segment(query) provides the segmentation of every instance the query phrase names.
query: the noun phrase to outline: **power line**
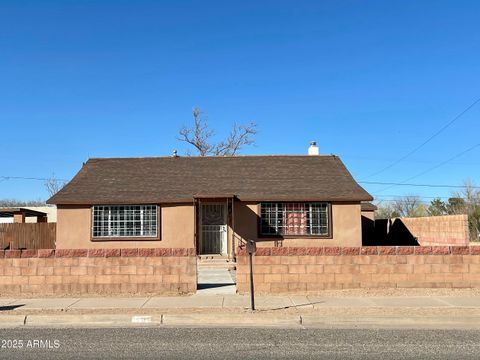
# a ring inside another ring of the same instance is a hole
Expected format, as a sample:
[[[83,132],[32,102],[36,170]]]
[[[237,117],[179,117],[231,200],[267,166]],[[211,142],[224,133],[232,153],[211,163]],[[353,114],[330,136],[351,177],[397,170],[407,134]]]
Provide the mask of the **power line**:
[[[467,149],[440,163],[428,169],[408,178],[403,181],[401,181],[401,183],[405,183],[421,176],[442,166],[457,158],[462,156],[468,152],[469,152],[480,146],[480,143],[477,144]],[[392,185],[388,187],[380,190],[377,192],[382,192],[389,189],[394,187],[398,185]]]
[[[409,197],[413,197],[423,199],[438,199],[436,198],[444,199],[448,199],[452,197],[453,196],[433,196],[413,195],[408,195]],[[384,197],[392,198],[392,200],[396,200],[406,196],[407,195],[387,195],[371,194],[376,198],[386,198]]]
[[[383,185],[404,186],[418,187],[439,188],[464,188],[464,186],[460,185],[454,185],[432,184],[421,184],[402,182],[384,182],[364,181],[359,181],[357,182],[362,184],[377,185]],[[479,189],[480,189],[480,186],[472,186],[472,188]],[[384,191],[385,189],[381,190]]]
[[[471,109],[478,103],[480,102],[480,97],[470,105],[441,128],[436,132],[419,145],[405,155],[399,159],[395,160],[394,162],[378,171],[364,178],[365,179],[372,177],[384,172],[389,169],[393,167],[407,158],[416,152],[440,134],[449,127]]]
[[[51,180],[51,178],[30,177],[14,176],[0,176],[0,178],[2,181],[11,180],[27,180],[46,181]],[[58,179],[56,180],[63,181],[69,181],[66,179]]]

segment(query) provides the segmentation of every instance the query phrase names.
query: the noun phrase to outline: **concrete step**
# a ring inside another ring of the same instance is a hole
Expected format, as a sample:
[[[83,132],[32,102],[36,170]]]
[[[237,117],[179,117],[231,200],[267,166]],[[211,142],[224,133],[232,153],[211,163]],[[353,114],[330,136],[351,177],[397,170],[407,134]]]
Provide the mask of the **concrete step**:
[[[199,269],[232,269],[232,270],[236,269],[236,262],[223,255],[218,255],[215,254],[211,255],[202,255],[198,256],[198,260],[197,264]]]

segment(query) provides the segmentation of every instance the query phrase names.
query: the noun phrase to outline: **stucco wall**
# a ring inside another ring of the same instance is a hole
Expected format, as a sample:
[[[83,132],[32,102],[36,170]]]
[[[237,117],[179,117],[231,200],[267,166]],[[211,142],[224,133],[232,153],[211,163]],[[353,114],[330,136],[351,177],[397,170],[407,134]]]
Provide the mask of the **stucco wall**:
[[[323,239],[319,238],[290,238],[281,240],[283,246],[308,246],[312,247],[319,246],[359,246],[362,244],[361,240],[361,209],[359,203],[349,204],[351,203],[332,203],[332,237]],[[244,240],[251,239],[257,241],[257,246],[273,246],[279,240],[262,238],[258,238],[257,229],[259,207],[257,203],[235,203],[235,222],[234,226],[237,234],[237,239],[240,238]]]
[[[161,226],[161,240],[91,240],[91,206],[59,206],[57,212],[57,238],[56,245],[58,249],[123,248],[152,248],[161,247],[190,248],[195,247],[194,232],[195,225],[194,206],[190,204],[162,205],[160,222]],[[361,246],[361,215],[360,204],[333,203],[332,208],[332,238],[319,239],[315,238],[284,239],[282,246]],[[273,246],[275,241],[258,237],[257,231],[258,217],[257,213],[259,208],[257,203],[245,203],[235,202],[233,229],[229,226],[229,238],[230,240],[235,229],[235,246],[229,245],[229,255],[239,244],[240,239],[251,239],[259,241],[258,246]]]
[[[195,247],[194,240],[194,209],[193,205],[183,204],[185,205],[162,205],[160,221],[161,227],[161,236],[160,240],[91,240],[91,206],[80,206],[58,207],[57,214],[57,234],[56,247],[59,249],[122,248],[190,248]]]

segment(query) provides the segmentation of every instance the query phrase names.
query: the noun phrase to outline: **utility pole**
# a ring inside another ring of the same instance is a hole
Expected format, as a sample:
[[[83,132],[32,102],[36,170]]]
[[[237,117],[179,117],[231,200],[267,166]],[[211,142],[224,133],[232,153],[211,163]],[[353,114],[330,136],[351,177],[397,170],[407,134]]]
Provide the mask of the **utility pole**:
[[[250,284],[251,304],[251,310],[254,311],[255,309],[255,303],[254,288],[253,267],[253,254],[256,250],[256,242],[253,240],[248,240],[247,242],[246,249],[249,255],[250,278]]]

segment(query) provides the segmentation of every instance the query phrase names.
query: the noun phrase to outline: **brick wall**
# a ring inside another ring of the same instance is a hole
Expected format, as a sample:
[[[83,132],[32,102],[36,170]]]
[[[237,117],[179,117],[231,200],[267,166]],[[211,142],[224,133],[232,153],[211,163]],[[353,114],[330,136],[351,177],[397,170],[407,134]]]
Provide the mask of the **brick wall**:
[[[21,250],[0,251],[0,295],[19,295],[23,294],[40,295],[108,294],[186,294],[195,292],[197,281],[195,249],[94,249]]]
[[[480,287],[480,247],[444,246],[428,247],[357,247],[291,248],[287,247],[271,248],[259,248],[254,256],[254,269],[255,289],[258,294],[276,294],[289,293],[294,294],[315,293],[327,289],[378,288],[458,288]],[[249,276],[248,257],[243,249],[239,249],[237,259],[237,288],[240,293],[249,293]]]
[[[416,237],[420,245],[424,246],[451,245],[469,245],[469,240],[468,215],[448,215],[446,216],[421,217],[417,218],[401,218],[394,220],[396,221],[400,220],[414,237]]]

